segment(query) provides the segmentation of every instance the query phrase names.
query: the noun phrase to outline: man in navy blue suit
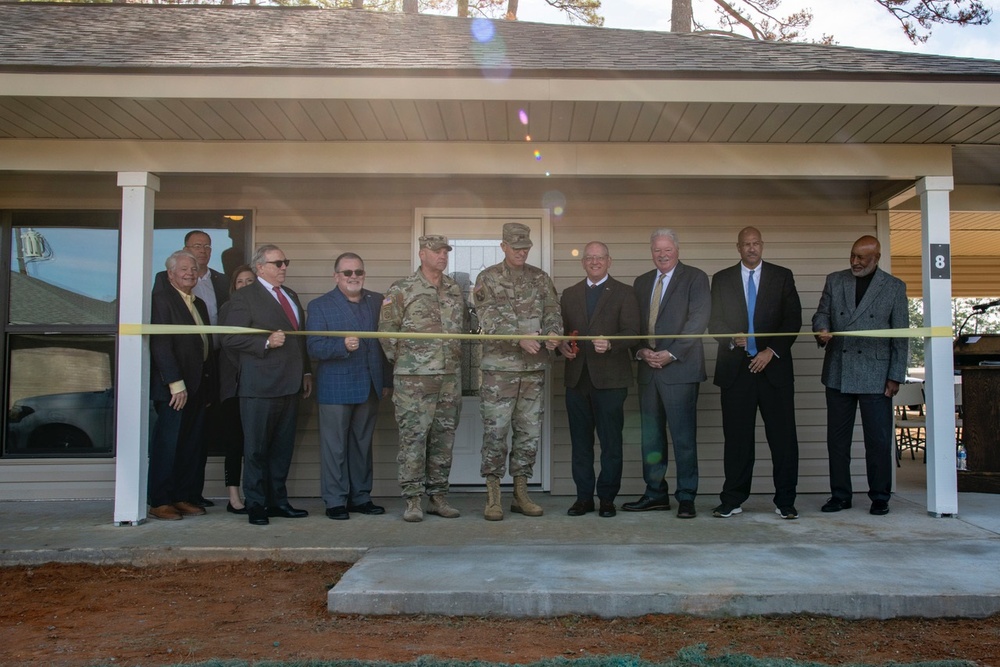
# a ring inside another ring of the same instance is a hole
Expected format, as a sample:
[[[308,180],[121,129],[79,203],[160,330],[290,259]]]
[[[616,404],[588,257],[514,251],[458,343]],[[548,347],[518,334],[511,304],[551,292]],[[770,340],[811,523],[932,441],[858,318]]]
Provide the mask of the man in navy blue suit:
[[[639,389],[642,461],[646,489],[640,500],[623,504],[624,511],[664,511],[670,508],[668,486],[666,480],[668,448],[667,428],[673,441],[677,479],[675,497],[679,504],[677,516],[686,520],[696,516],[695,502],[698,487],[697,432],[696,410],[700,383],[706,379],[703,344],[700,338],[649,338],[649,336],[686,335],[697,336],[704,333],[710,318],[711,296],[708,278],[704,271],[680,262],[680,244],[676,234],[670,229],[659,229],[651,235],[651,253],[655,269],[636,277],[634,291],[640,307],[640,343],[634,352],[638,363],[637,381]]]
[[[715,517],[728,518],[742,512],[741,506],[750,496],[755,458],[755,432],[758,409],[762,417],[772,460],[776,513],[784,519],[797,519],[798,513],[794,506],[798,474],[798,444],[796,431],[792,351],[795,335],[767,335],[798,333],[801,327],[801,307],[792,271],[762,260],[764,246],[760,232],[755,227],[745,227],[738,235],[737,248],[742,261],[715,274],[712,281],[712,306],[709,330],[717,334],[718,348],[714,381],[721,389],[725,479],[719,505],[712,511]],[[764,335],[746,336],[756,332]]]
[[[347,520],[350,512],[373,515],[384,514],[384,508],[373,503],[371,497],[373,481],[372,440],[380,399],[389,392],[388,365],[378,340],[374,338],[319,336],[308,336],[308,354],[319,363],[316,368],[321,454],[320,491],[326,507],[326,515],[332,520]],[[334,269],[336,288],[309,303],[308,319],[312,331],[373,331],[377,329],[383,295],[364,289],[365,273],[363,259],[355,253],[343,253],[336,259]]]

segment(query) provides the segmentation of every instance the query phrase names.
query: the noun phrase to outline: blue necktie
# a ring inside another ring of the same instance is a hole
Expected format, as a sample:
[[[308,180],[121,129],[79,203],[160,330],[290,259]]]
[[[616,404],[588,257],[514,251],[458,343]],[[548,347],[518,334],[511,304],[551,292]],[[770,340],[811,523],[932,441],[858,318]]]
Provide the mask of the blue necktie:
[[[748,329],[748,334],[754,334],[754,323],[755,305],[757,292],[754,280],[754,270],[750,270],[749,279],[747,289],[747,306],[749,326]],[[752,335],[747,338],[747,351],[750,356],[756,356],[757,351],[755,338]]]

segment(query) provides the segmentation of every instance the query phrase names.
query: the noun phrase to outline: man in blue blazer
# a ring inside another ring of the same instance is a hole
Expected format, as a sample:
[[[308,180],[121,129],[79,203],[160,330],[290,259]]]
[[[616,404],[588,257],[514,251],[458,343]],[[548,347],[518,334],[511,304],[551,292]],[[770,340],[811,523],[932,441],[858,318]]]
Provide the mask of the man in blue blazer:
[[[724,439],[724,465],[725,479],[719,505],[713,511],[713,516],[727,518],[742,512],[741,506],[750,495],[755,457],[755,432],[758,409],[762,416],[772,461],[776,512],[784,519],[797,519],[798,513],[794,506],[798,473],[798,446],[795,422],[793,354],[794,335],[770,336],[766,334],[797,334],[802,327],[801,306],[792,273],[788,269],[762,260],[764,246],[759,229],[748,227],[739,232],[737,246],[741,262],[715,274],[712,281],[712,313],[708,331],[719,334],[714,383],[721,388],[721,403]],[[765,335],[746,336],[754,331]]]
[[[822,512],[837,512],[852,507],[852,486],[850,472],[851,449],[856,410],[860,404],[864,436],[871,515],[886,515],[889,511],[888,502],[891,496],[892,444],[893,421],[892,400],[905,378],[908,344],[907,338],[849,337],[831,335],[836,332],[908,328],[909,322],[905,283],[878,268],[880,245],[876,237],[864,236],[855,241],[851,251],[850,269],[832,273],[827,278],[812,325],[818,345],[826,349],[821,380],[826,387],[827,427],[831,497],[822,508]]]
[[[307,342],[310,357],[317,361],[316,376],[321,454],[320,490],[329,519],[347,520],[350,512],[374,515],[384,513],[384,508],[373,503],[371,499],[373,480],[372,441],[380,399],[388,393],[390,385],[387,361],[377,338],[309,336]],[[342,253],[334,262],[336,288],[310,302],[308,309],[308,320],[312,331],[377,331],[383,295],[364,289],[365,273],[363,259],[355,253]]]
[[[710,319],[711,295],[707,276],[703,271],[679,262],[680,245],[675,232],[661,228],[651,235],[651,254],[656,268],[636,278],[633,286],[640,310],[640,344],[635,351],[640,401],[642,460],[646,491],[638,501],[623,504],[622,509],[628,511],[666,510],[670,509],[668,487],[665,477],[668,457],[666,430],[669,424],[677,470],[677,487],[674,495],[679,504],[677,517],[694,518],[696,514],[694,502],[698,487],[698,470],[696,436],[699,384],[707,378],[702,340],[698,338],[646,338],[650,335],[699,335],[704,333]]]
[[[285,331],[305,329],[305,312],[295,292],[283,286],[290,261],[279,247],[265,244],[255,252],[251,265],[257,277],[256,281],[232,294],[223,325],[262,329],[272,332],[265,337],[260,334],[224,334],[221,345],[238,353],[238,392],[244,436],[244,492],[250,523],[254,525],[268,525],[268,517],[302,518],[308,515],[307,511],[292,507],[288,501],[286,483],[293,452],[299,397],[307,398],[311,394],[312,380],[306,342],[302,336],[286,336]]]

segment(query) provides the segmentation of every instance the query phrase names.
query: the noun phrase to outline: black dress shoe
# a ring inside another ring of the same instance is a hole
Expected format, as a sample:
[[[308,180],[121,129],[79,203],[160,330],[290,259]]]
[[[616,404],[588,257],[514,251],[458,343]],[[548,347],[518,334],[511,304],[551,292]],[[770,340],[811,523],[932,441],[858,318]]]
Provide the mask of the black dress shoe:
[[[199,497],[199,498],[193,501],[191,503],[203,508],[216,506],[214,502],[203,497]]]
[[[248,508],[248,520],[251,525],[269,525],[268,513],[266,509],[259,505],[255,505]]]
[[[870,510],[870,514],[879,516],[889,514],[889,509],[888,502],[884,500],[876,500],[872,502]]]
[[[336,506],[331,508],[327,508],[325,511],[327,517],[334,520],[347,520],[350,518],[348,508],[345,506]]]
[[[832,497],[821,507],[821,511],[827,513],[838,512],[842,510],[846,510],[851,508],[852,504],[851,500],[840,499]]]
[[[385,508],[381,506],[376,505],[371,501],[369,501],[360,505],[348,505],[346,510],[351,513],[359,513],[369,515],[381,515],[385,513]]]
[[[684,500],[679,502],[677,517],[683,519],[690,519],[696,517],[696,509],[693,501],[688,500]]]
[[[616,516],[616,509],[615,505],[612,501],[600,500],[599,516],[602,517],[607,518]]]
[[[294,508],[290,504],[280,505],[281,506],[268,507],[267,512],[267,516],[272,517],[297,518],[303,518],[308,516],[308,511]]]
[[[632,511],[636,512],[645,511],[666,511],[670,509],[670,503],[668,498],[656,500],[644,495],[637,501],[625,503],[621,506],[624,511]]]
[[[595,510],[595,505],[593,500],[581,500],[577,499],[567,511],[568,516],[581,516],[586,514]]]
[[[233,506],[231,502],[227,502],[227,506],[226,508],[227,512],[235,514],[244,515],[248,514],[248,511],[245,505],[243,508],[237,509]]]

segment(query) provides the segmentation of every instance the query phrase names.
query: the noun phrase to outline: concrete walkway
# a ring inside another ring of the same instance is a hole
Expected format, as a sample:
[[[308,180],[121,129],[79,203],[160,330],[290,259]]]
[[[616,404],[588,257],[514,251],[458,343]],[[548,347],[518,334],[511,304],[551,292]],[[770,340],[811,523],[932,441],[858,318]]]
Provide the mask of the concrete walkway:
[[[336,560],[356,563],[328,595],[330,611],[369,614],[424,613],[525,616],[572,614],[619,616],[677,612],[710,615],[731,615],[808,612],[848,617],[938,616],[979,617],[1000,612],[1000,495],[961,494],[957,517],[928,517],[922,486],[923,463],[905,461],[889,516],[871,517],[863,493],[853,509],[833,515],[818,512],[826,496],[805,494],[796,502],[802,518],[784,522],[775,513],[768,496],[753,496],[744,506],[744,513],[726,520],[711,517],[715,497],[699,498],[697,519],[679,521],[673,512],[622,513],[608,520],[597,516],[569,517],[565,512],[573,498],[533,494],[547,514],[539,519],[509,514],[502,523],[482,520],[483,493],[453,494],[452,500],[464,516],[450,520],[430,515],[418,524],[403,523],[401,499],[380,499],[390,513],[376,517],[353,515],[349,521],[328,521],[318,499],[296,499],[293,504],[312,512],[305,520],[274,519],[267,527],[250,526],[244,517],[226,513],[224,502],[202,517],[124,527],[113,526],[112,501],[0,502],[0,565],[79,561],[147,564],[166,560],[279,559],[298,561]]]

